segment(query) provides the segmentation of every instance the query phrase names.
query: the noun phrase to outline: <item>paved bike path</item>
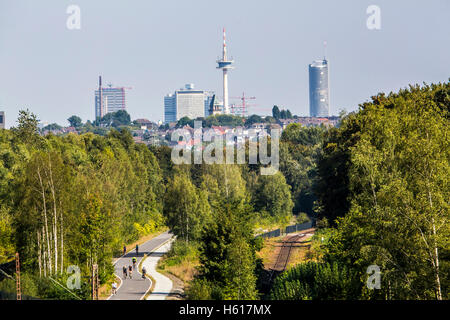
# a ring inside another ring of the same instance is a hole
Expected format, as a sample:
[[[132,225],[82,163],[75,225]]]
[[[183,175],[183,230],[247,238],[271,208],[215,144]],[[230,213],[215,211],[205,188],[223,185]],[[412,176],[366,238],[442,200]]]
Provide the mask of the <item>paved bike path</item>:
[[[125,255],[117,259],[115,263],[115,274],[120,277],[122,282],[115,295],[110,296],[107,300],[138,300],[142,299],[151,286],[151,281],[147,278],[143,279],[141,273],[138,272],[138,266],[144,255],[149,253],[157,248],[172,237],[172,233],[165,232],[160,235],[140,245],[139,246],[139,255],[137,255],[135,249],[129,252]],[[127,266],[132,265],[132,257],[136,257],[137,261],[136,266],[132,273],[132,279],[123,279],[123,272],[122,270],[123,266]]]
[[[166,300],[172,290],[173,284],[169,278],[162,274],[156,271],[156,267],[159,260],[165,254],[170,250],[173,240],[171,240],[153,252],[144,260],[143,265],[146,269],[148,274],[155,280],[155,286],[152,293],[147,297],[147,300]]]

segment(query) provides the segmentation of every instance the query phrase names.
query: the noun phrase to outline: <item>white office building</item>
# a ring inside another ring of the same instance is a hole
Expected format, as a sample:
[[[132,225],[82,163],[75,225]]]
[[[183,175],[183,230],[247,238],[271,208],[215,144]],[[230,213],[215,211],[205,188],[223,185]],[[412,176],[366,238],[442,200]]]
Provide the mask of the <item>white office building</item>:
[[[175,91],[173,94],[169,94],[164,97],[164,122],[166,123],[175,122],[184,117],[188,117],[191,119],[195,119],[199,117],[205,117],[205,112],[206,106],[209,96],[209,92],[201,90],[194,90],[194,84],[186,84],[185,87]]]

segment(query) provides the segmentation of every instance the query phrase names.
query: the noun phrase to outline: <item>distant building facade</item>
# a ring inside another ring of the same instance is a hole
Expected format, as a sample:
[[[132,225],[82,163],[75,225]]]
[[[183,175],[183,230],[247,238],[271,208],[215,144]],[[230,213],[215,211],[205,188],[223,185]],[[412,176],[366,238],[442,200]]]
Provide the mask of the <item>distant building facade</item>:
[[[102,78],[103,77],[99,76],[99,86],[97,90],[95,90],[95,115],[96,119],[101,118],[108,113],[116,112],[120,110],[126,110],[126,89],[130,89],[132,88],[118,87],[113,87],[111,84],[106,87],[102,87]]]
[[[164,122],[166,123],[175,122],[184,117],[189,117],[191,120],[199,117],[205,117],[206,106],[209,98],[209,94],[207,91],[199,90],[194,90],[194,84],[187,84],[184,89],[176,90],[173,94],[169,94],[164,97]]]
[[[216,94],[215,96],[214,92],[209,92],[208,95],[205,100],[205,117],[207,117],[211,115],[223,114],[223,102],[218,100]]]
[[[0,129],[5,129],[5,115],[4,111],[0,111]]]
[[[103,107],[101,111],[100,104],[100,97],[99,90],[95,90],[95,102],[96,118],[100,117],[101,119],[105,114],[115,112],[121,110],[126,110],[126,97],[125,88],[117,88],[109,87],[107,88],[102,88]]]
[[[309,65],[309,85],[310,107],[310,117],[329,117],[330,112],[329,97],[329,82],[328,65],[328,61],[324,59],[325,60],[317,60]]]

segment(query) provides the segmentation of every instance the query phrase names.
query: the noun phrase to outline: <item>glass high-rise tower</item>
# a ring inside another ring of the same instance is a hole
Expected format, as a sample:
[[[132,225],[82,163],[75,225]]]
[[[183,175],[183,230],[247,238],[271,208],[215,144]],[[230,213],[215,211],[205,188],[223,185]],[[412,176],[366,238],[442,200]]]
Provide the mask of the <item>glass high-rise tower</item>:
[[[325,58],[322,60],[317,60],[309,65],[309,85],[310,107],[310,117],[329,117],[330,112],[329,99],[329,85],[328,62]]]
[[[3,111],[0,111],[0,129],[4,129],[5,127],[5,115]]]

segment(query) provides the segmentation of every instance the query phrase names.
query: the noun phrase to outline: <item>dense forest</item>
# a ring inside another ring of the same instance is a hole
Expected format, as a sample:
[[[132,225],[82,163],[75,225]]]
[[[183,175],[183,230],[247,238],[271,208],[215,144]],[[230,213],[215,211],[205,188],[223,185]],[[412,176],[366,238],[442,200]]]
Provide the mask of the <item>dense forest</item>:
[[[273,299],[449,299],[450,262],[449,159],[450,154],[449,135],[450,84],[415,86],[388,95],[382,94],[372,97],[372,101],[361,104],[358,112],[347,115],[338,128],[329,129],[325,133],[317,161],[317,175],[313,189],[317,199],[315,210],[319,216],[323,228],[316,234],[320,256],[319,261],[297,266],[276,279],[272,294]],[[377,265],[381,272],[381,283],[378,290],[367,290],[367,269],[370,265]]]
[[[92,264],[98,264],[102,284],[113,278],[112,259],[124,245],[168,226],[177,237],[173,250],[181,255],[195,250],[199,260],[198,271],[188,287],[188,298],[197,299],[448,299],[449,295],[449,146],[448,126],[450,103],[450,84],[411,86],[390,95],[380,94],[361,104],[358,111],[343,116],[338,127],[306,127],[293,123],[283,130],[280,145],[280,172],[267,176],[260,175],[260,165],[174,165],[171,160],[171,148],[135,144],[127,129],[112,129],[103,136],[89,133],[60,136],[38,134],[36,116],[27,111],[21,111],[17,127],[10,130],[0,130],[0,264],[11,261],[16,251],[20,253],[24,272],[24,290],[27,295],[43,298],[74,298],[47,280],[49,276],[63,281],[68,277],[67,266],[78,265],[83,275],[83,287],[75,292],[81,297],[89,299],[89,276]],[[291,268],[276,278],[271,291],[263,296],[258,284],[263,264],[256,254],[263,245],[261,238],[255,238],[257,231],[272,225],[286,226],[296,214],[317,221],[318,230],[314,237],[315,259]],[[381,289],[367,289],[367,267],[377,264],[381,271]],[[0,291],[14,290],[14,283],[6,278],[0,282]]]
[[[134,143],[131,135],[127,130],[117,131],[112,129],[106,137],[92,134],[59,136],[49,135],[43,137],[37,134],[37,121],[35,116],[27,111],[21,111],[16,129],[0,131],[0,242],[0,262],[8,262],[17,250],[20,254],[24,280],[25,293],[31,296],[52,297],[65,293],[48,289],[50,285],[45,279],[49,276],[63,280],[66,276],[66,268],[71,265],[77,265],[81,270],[86,288],[77,293],[82,297],[89,297],[88,281],[92,264],[99,264],[100,281],[105,282],[113,275],[112,256],[121,250],[124,243],[131,242],[163,226],[162,204],[159,200],[164,192],[163,179],[157,160],[145,145]]]

